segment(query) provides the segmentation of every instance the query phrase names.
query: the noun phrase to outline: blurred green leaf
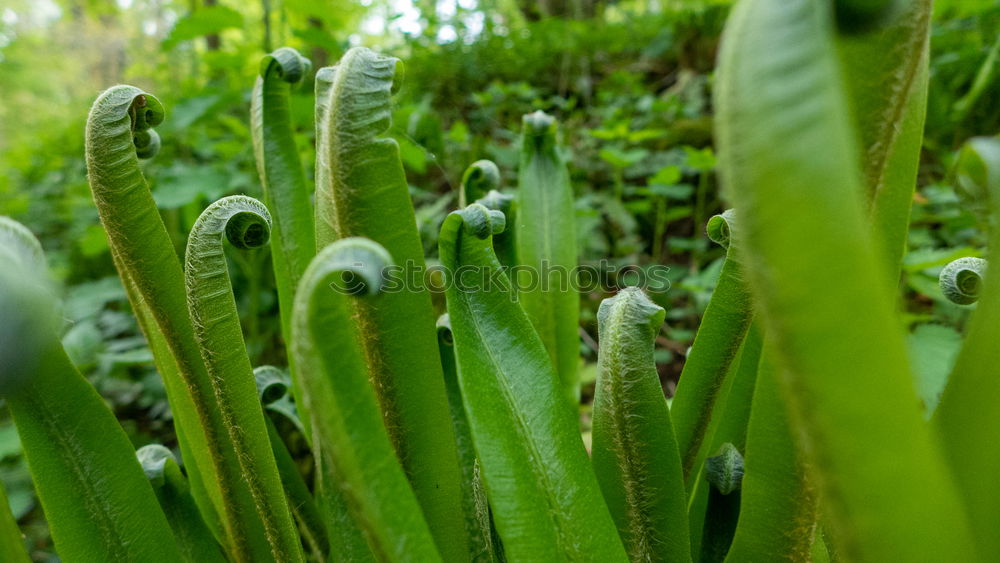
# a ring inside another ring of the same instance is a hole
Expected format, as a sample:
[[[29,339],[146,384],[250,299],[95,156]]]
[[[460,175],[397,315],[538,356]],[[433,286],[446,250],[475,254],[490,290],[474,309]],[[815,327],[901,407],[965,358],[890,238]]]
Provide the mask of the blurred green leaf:
[[[929,419],[936,408],[961,345],[962,339],[960,334],[951,327],[935,324],[921,324],[908,337],[908,343],[918,394],[924,405],[925,417]]]
[[[168,50],[173,48],[181,42],[216,33],[226,29],[243,27],[244,21],[241,13],[233,9],[219,5],[201,7],[190,14],[179,19],[163,43],[163,47]]]
[[[652,186],[656,185],[661,186],[671,186],[677,184],[682,179],[682,174],[679,166],[675,165],[670,165],[662,168],[652,177],[649,180],[649,184]]]
[[[904,257],[903,264],[904,271],[912,272],[942,266],[958,258],[968,256],[973,256],[977,257],[981,256],[982,252],[974,248],[964,247],[965,248],[947,249],[940,249],[924,248],[912,250]]]

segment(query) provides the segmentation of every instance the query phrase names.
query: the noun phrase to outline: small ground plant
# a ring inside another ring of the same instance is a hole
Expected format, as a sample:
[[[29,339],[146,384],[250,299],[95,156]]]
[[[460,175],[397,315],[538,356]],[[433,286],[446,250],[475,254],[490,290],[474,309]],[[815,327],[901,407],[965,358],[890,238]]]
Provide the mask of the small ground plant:
[[[198,217],[179,259],[138,163],[157,154],[165,110],[156,96],[131,86],[113,86],[94,102],[85,132],[89,184],[121,279],[165,385],[178,439],[177,451],[153,444],[136,451],[95,389],[79,374],[60,342],[60,314],[39,241],[19,223],[0,217],[0,391],[13,415],[58,552],[64,561],[830,561],[994,561],[1000,558],[1000,495],[991,478],[1000,456],[990,439],[1000,425],[997,332],[1000,321],[1000,278],[986,275],[986,259],[962,258],[942,271],[942,292],[957,303],[980,302],[940,402],[920,403],[896,301],[926,109],[929,1],[740,0],[728,21],[716,79],[716,131],[722,178],[732,209],[708,220],[707,237],[726,248],[725,263],[670,405],[660,385],[652,351],[666,314],[640,287],[625,287],[599,306],[599,362],[590,453],[579,431],[579,295],[557,278],[576,269],[573,196],[554,118],[541,112],[524,116],[517,189],[504,191],[496,164],[473,162],[461,182],[460,206],[440,224],[437,269],[427,267],[398,145],[385,137],[401,62],[364,48],[350,49],[336,66],[315,71],[316,186],[305,175],[292,133],[288,95],[313,72],[309,61],[289,47],[264,57],[252,96],[251,125],[263,201],[235,195],[214,202]],[[244,340],[225,256],[228,248],[270,248],[289,366],[252,366]],[[980,137],[966,144],[954,165],[957,181],[989,225],[990,256],[1000,247],[1000,141]],[[0,496],[0,560],[27,561],[20,534]],[[312,455],[304,463],[289,452],[290,432],[303,436]]]

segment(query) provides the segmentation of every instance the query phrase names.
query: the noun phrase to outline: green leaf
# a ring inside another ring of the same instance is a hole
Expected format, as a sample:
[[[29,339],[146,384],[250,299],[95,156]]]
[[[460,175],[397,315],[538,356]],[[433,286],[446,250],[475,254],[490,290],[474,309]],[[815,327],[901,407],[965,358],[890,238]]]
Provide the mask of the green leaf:
[[[276,558],[295,560],[302,558],[300,541],[287,504],[274,458],[267,439],[268,433],[241,327],[223,248],[224,238],[239,250],[263,247],[269,243],[271,220],[268,211],[259,201],[245,196],[231,196],[213,203],[198,218],[189,235],[185,258],[185,276],[188,307],[214,399],[212,408],[219,413],[228,447],[226,462],[220,465],[219,478],[230,523],[237,537],[251,538],[259,522],[267,543],[267,551],[252,553],[252,557],[265,558],[273,553]]]
[[[701,172],[706,172],[712,170],[716,165],[716,158],[710,146],[702,149],[697,149],[685,146],[684,149],[687,166]]]
[[[907,272],[915,272],[938,267],[944,266],[950,262],[963,257],[970,256],[977,257],[980,253],[975,249],[967,247],[960,248],[946,248],[940,249],[922,248],[913,250],[906,254],[903,260],[903,269]]]
[[[20,456],[22,452],[22,447],[15,426],[9,425],[0,426],[0,461],[4,461],[14,457]]]
[[[551,361],[524,311],[510,297],[510,281],[501,273],[498,278],[503,286],[460,288],[461,278],[454,279],[447,285],[446,298],[453,330],[460,387],[494,517],[509,560],[542,560],[587,559],[603,561],[625,561],[626,557],[585,452],[574,413],[567,408]],[[463,267],[494,273],[501,267],[492,249],[491,235],[503,230],[503,214],[474,203],[463,210],[452,213],[445,219],[438,242],[442,265],[452,273]]]
[[[728,249],[714,290],[682,370],[671,411],[686,483],[689,491],[693,485],[704,451],[702,447],[719,393],[732,363],[736,358],[753,316],[753,309],[736,244],[731,244],[730,238],[734,227],[733,211],[712,217],[708,225],[709,237]]]
[[[74,368],[57,338],[58,318],[39,243],[22,225],[0,216],[0,315],[4,320],[0,335],[0,365],[5,366],[0,380],[0,390],[15,423],[54,542],[62,559],[86,561],[132,560],[174,562],[179,556],[166,520],[134,456],[130,442],[99,394]],[[5,526],[0,536],[6,541],[13,532]],[[10,517],[4,497],[2,515]],[[15,555],[12,560],[25,559],[24,555]]]
[[[889,273],[864,215],[865,200],[849,112],[833,40],[833,23],[826,3],[819,0],[745,0],[737,5],[727,24],[716,85],[716,127],[723,184],[737,211],[748,277],[770,342],[792,420],[805,438],[838,551],[844,558],[863,560],[975,559],[964,513],[931,429],[922,421],[909,370]]]
[[[383,56],[364,48],[351,49],[336,67],[317,72],[317,125],[318,129],[316,219],[318,249],[346,237],[366,237],[384,246],[402,271],[425,272],[426,266],[409,191],[396,142],[382,136],[390,126],[393,79],[401,65],[397,59]],[[429,292],[425,288],[405,287],[350,303],[362,327],[361,341],[391,440],[444,559],[461,560],[468,557],[469,540],[464,532],[458,458],[448,408],[436,338],[434,313]]]
[[[700,458],[707,456],[708,452],[719,452],[727,442],[740,451],[745,451],[748,424],[761,355],[762,341],[759,326],[753,322],[744,339],[738,362],[732,365],[723,386],[708,429],[711,440],[703,442]],[[718,498],[711,489],[707,481],[702,477],[698,481],[691,496],[689,513],[692,533],[692,552],[706,553],[702,545],[712,543],[720,549],[711,548],[717,561],[723,559],[734,535],[739,513],[739,494],[732,498]],[[696,465],[695,469],[701,476],[701,468]]]
[[[854,125],[859,137],[857,152],[867,194],[874,238],[883,244],[890,279],[894,288],[901,257],[905,251],[911,206],[922,144],[927,92],[929,29],[932,0],[899,1],[900,9],[885,9],[895,1],[864,3],[853,0],[836,2],[838,18],[844,5],[864,6],[863,12],[871,6],[880,6],[881,19],[869,16],[859,16],[858,21],[878,22],[878,29],[863,33],[843,33],[837,36],[836,49],[844,76],[844,91],[848,97]]]
[[[226,561],[223,551],[204,522],[192,497],[185,477],[170,450],[158,444],[150,444],[136,451],[136,456],[152,486],[161,507],[178,541],[178,547],[184,561],[192,563]]]
[[[594,399],[592,463],[605,499],[631,561],[685,561],[691,559],[686,497],[681,462],[673,432],[670,415],[653,358],[654,341],[664,320],[665,311],[650,301],[640,288],[625,288],[614,297],[602,301],[598,314],[600,351],[598,376]]]
[[[286,339],[290,336],[290,321],[295,289],[303,272],[316,252],[313,211],[310,200],[310,192],[300,160],[293,129],[289,101],[291,88],[306,78],[313,65],[292,48],[284,47],[264,57],[251,97],[251,126],[255,158],[266,204],[274,218],[273,231],[275,250],[271,255],[277,285],[282,332]]]
[[[156,98],[136,88],[122,85],[109,89],[96,100],[88,117],[86,147],[89,184],[102,222],[106,226],[113,259],[164,381],[193,494],[206,520],[215,533],[223,537],[226,550],[242,558],[249,558],[251,553],[271,553],[261,521],[240,513],[234,498],[246,493],[245,484],[222,476],[239,468],[234,448],[223,438],[229,434],[221,411],[215,407],[215,395],[193,328],[186,301],[183,272],[172,243],[138,165],[138,152],[151,156],[146,136],[138,136],[163,120],[162,106]],[[236,484],[236,489],[223,489],[223,482]]]
[[[600,150],[599,155],[601,159],[607,162],[616,168],[623,169],[638,163],[649,155],[649,151],[642,149],[621,150],[614,147],[608,147]]]
[[[572,188],[567,168],[557,152],[557,121],[541,111],[522,117],[521,153],[516,204],[517,214],[513,227],[518,258],[518,298],[548,352],[569,405],[575,410],[579,402],[579,387],[577,373],[579,358],[579,317],[580,297],[571,278],[577,266],[576,230]]]
[[[914,367],[918,394],[923,404],[926,418],[930,418],[937,406],[941,395],[945,388],[950,373],[961,346],[961,337],[953,328],[941,325],[929,324],[921,324],[909,336],[908,342],[911,361]]]
[[[980,285],[978,305],[968,324],[966,337],[935,415],[935,421],[942,435],[945,450],[965,499],[984,559],[990,560],[1000,556],[1000,538],[991,531],[988,521],[1000,510],[1000,492],[991,482],[992,470],[1000,461],[1000,449],[989,447],[993,435],[990,429],[1000,424],[1000,412],[996,408],[1000,395],[1000,385],[995,368],[1000,360],[1000,352],[996,345],[1000,320],[1000,277],[987,272]],[[996,227],[1000,211],[1000,140],[993,138],[973,138],[963,148],[959,156],[957,174],[964,190],[978,200],[990,214],[987,261],[992,264],[1000,263],[1000,230]]]
[[[329,553],[329,542],[323,517],[285,441],[268,413],[272,412],[289,419],[298,431],[305,435],[305,430],[298,416],[296,407],[288,393],[291,382],[287,373],[273,366],[260,366],[254,369],[254,375],[260,400],[265,409],[265,420],[272,450],[276,461],[282,484],[288,499],[288,505],[297,523],[303,539],[315,558],[321,558]]]
[[[681,181],[682,175],[679,165],[670,165],[664,167],[659,170],[649,179],[649,183],[651,186],[656,185],[669,186],[674,185]]]
[[[806,471],[804,459],[795,442],[794,430],[779,388],[778,375],[771,366],[765,350],[761,362],[747,432],[746,456],[740,496],[740,517],[726,561],[809,561],[816,529],[817,511],[816,490]]]
[[[26,551],[22,534],[11,511],[4,487],[0,483],[0,560],[11,563],[28,563],[30,560]]]
[[[153,195],[156,205],[161,209],[176,209],[194,202],[200,202],[204,200],[215,200],[222,196],[228,183],[227,172],[220,167],[184,167],[174,170],[171,175],[159,181]]]
[[[243,16],[240,12],[222,5],[203,6],[179,19],[163,43],[163,48],[167,50],[171,49],[181,42],[216,33],[226,29],[243,27],[244,23]]]
[[[463,507],[466,529],[474,546],[470,549],[472,561],[492,562],[501,560],[497,555],[502,546],[493,546],[491,534],[491,519],[486,493],[480,471],[480,464],[474,446],[471,429],[465,411],[458,378],[454,347],[454,339],[451,329],[449,315],[446,313],[438,318],[438,343],[441,356],[451,418],[457,441],[462,473]]]
[[[321,251],[306,270],[297,293],[292,322],[292,348],[306,412],[310,412],[314,451],[317,459],[320,494],[327,498],[327,507],[341,503],[347,507],[355,525],[364,535],[376,559],[387,561],[441,561],[416,498],[396,457],[370,382],[359,330],[354,327],[349,299],[374,299],[382,287],[382,272],[392,261],[382,247],[367,239],[349,238],[330,244]],[[331,552],[348,557],[336,541],[341,530],[331,529]],[[352,555],[368,558],[367,553]],[[328,520],[331,528],[339,524]]]

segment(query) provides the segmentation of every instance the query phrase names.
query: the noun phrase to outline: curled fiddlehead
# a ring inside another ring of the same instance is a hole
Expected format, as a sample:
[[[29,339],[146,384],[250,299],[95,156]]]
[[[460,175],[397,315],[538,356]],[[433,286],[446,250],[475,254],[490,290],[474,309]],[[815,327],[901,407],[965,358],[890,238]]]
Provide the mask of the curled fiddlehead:
[[[260,75],[264,78],[273,73],[278,78],[290,84],[296,84],[303,80],[312,69],[312,64],[309,59],[303,56],[294,49],[289,47],[282,47],[263,57],[260,67]]]
[[[727,249],[729,248],[732,236],[733,223],[735,220],[735,212],[731,208],[721,213],[710,218],[707,224],[706,232],[709,239]]]
[[[714,408],[726,378],[743,342],[753,316],[753,308],[735,238],[735,212],[731,209],[711,218],[707,224],[707,236],[728,250],[715,288],[701,321],[693,344],[687,356],[672,406],[672,417],[687,487],[691,489],[699,473],[699,465],[707,453],[705,440]]]
[[[267,432],[252,370],[244,343],[223,248],[224,237],[236,248],[247,249],[265,246],[269,241],[271,222],[267,209],[257,200],[244,196],[232,196],[218,200],[207,208],[196,221],[189,236],[186,254],[185,275],[189,309],[206,368],[216,410],[220,413],[224,429],[238,465],[225,468],[223,490],[237,490],[241,482],[246,487],[275,558],[280,560],[301,558],[299,539],[288,508],[272,452],[265,438]],[[242,513],[236,524],[248,519]]]
[[[152,129],[134,131],[133,142],[136,148],[136,153],[139,158],[144,159],[148,159],[154,157],[159,151],[161,147],[161,140],[159,134]]]
[[[627,559],[580,439],[576,417],[568,408],[563,408],[565,398],[551,360],[522,308],[511,298],[508,279],[501,274],[500,283],[476,288],[458,276],[446,285],[446,298],[452,326],[460,389],[497,528],[510,560],[556,560],[580,558],[607,561],[621,561]],[[501,267],[492,249],[490,238],[504,228],[502,213],[474,204],[452,213],[444,220],[439,238],[439,250],[442,264],[450,273],[474,267],[479,271],[494,272]]]
[[[97,98],[88,116],[86,139],[86,156],[89,183],[99,215],[107,233],[112,257],[128,293],[129,300],[149,341],[167,392],[195,498],[210,526],[219,533],[228,552],[238,560],[251,560],[254,554],[270,558],[270,548],[245,483],[237,482],[235,488],[222,489],[220,483],[233,481],[222,476],[239,467],[234,450],[224,437],[228,435],[221,413],[214,405],[214,392],[193,329],[187,306],[183,272],[172,242],[140,170],[134,140],[137,132],[147,131],[164,118],[162,106],[156,98],[135,87],[122,85],[110,88]]]
[[[943,268],[939,276],[939,282],[943,295],[956,304],[968,305],[976,302],[979,298],[981,288],[986,271],[986,260],[975,257],[965,257],[952,261]]]
[[[465,171],[462,178],[461,189],[459,196],[459,207],[464,207],[470,203],[475,202],[492,190],[499,189],[501,180],[500,172],[496,164],[489,160],[479,160],[470,165]]]
[[[257,388],[260,401],[264,405],[268,405],[277,401],[285,397],[288,391],[288,383],[285,376],[280,369],[273,366],[259,366],[253,370],[255,381]]]
[[[287,339],[294,292],[302,273],[315,253],[315,237],[310,192],[300,160],[293,129],[289,100],[292,85],[301,82],[312,69],[311,62],[292,48],[283,47],[263,57],[251,100],[251,128],[256,162],[266,204],[274,216],[273,226],[276,252],[271,253],[277,286],[283,333]]]
[[[179,556],[170,528],[136,460],[128,438],[99,394],[76,369],[60,343],[57,330],[61,327],[39,243],[24,227],[8,219],[0,217],[0,338],[0,392],[14,421],[56,548],[65,560],[96,561],[122,560],[175,562]]]
[[[356,545],[343,545],[343,524],[331,532],[331,549],[336,553],[367,557],[371,555],[356,552],[358,537],[365,537],[372,554],[383,560],[435,561],[440,559],[416,498],[393,451],[371,384],[349,301],[376,297],[383,284],[383,270],[393,262],[385,249],[368,239],[350,238],[333,243],[322,250],[306,270],[296,297],[292,328],[292,348],[306,412],[310,413],[314,452],[317,458],[320,495],[328,512],[333,507],[346,508],[352,524],[364,535],[353,538]],[[331,526],[336,515],[327,516]]]
[[[558,124],[553,117],[540,111],[524,116],[522,120],[521,151],[516,204],[518,212],[517,221],[512,223],[519,265],[524,267],[525,283],[517,286],[527,288],[517,296],[546,348],[557,373],[569,405],[575,410],[579,402],[578,374],[579,350],[579,294],[564,276],[571,276],[577,266],[576,230],[573,191],[567,167],[558,152],[557,134]],[[549,277],[532,284],[526,279],[536,275]]]
[[[712,487],[722,494],[727,495],[739,489],[744,473],[744,462],[742,456],[733,444],[726,442],[720,448],[715,456],[706,459],[705,466],[706,479]]]
[[[191,494],[188,483],[173,454],[168,448],[158,444],[151,444],[136,450],[136,456],[147,478],[152,486],[157,498],[177,541],[183,561],[193,563],[226,561],[223,551],[204,522]]]
[[[663,323],[665,311],[650,300],[640,288],[629,287],[601,303],[598,313],[600,352],[594,405],[592,463],[605,499],[631,561],[681,561],[690,559],[687,506],[681,463],[667,405],[653,358],[654,341]]]
[[[506,268],[514,268],[517,264],[517,251],[515,239],[515,230],[512,226],[517,222],[516,196],[495,190],[491,190],[474,202],[480,204],[489,209],[502,212],[510,226],[500,233],[493,237],[493,245],[499,261]]]
[[[384,246],[400,268],[422,271],[426,266],[409,190],[396,141],[384,136],[391,119],[391,99],[402,67],[400,61],[361,47],[349,50],[334,69],[317,72],[317,183],[316,198],[317,244],[321,249],[336,239],[366,237]],[[411,483],[442,555],[449,560],[468,559],[470,542],[464,531],[458,458],[448,408],[435,332],[435,317],[430,294],[425,288],[408,288],[348,302],[354,308],[371,377],[392,443]]]

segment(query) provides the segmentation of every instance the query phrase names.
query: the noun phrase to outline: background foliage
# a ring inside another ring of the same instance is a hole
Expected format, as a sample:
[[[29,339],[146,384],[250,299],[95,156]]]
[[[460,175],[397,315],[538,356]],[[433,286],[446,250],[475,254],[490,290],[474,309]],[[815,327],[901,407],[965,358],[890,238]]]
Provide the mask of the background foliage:
[[[713,150],[711,92],[716,52],[729,1],[683,0],[364,0],[357,2],[190,0],[8,0],[0,10],[0,212],[26,224],[42,241],[64,289],[65,344],[73,359],[110,403],[137,447],[153,441],[174,444],[164,391],[115,273],[85,178],[82,132],[87,110],[98,91],[124,81],[155,93],[167,107],[167,120],[159,129],[164,149],[144,170],[178,250],[203,207],[221,196],[240,193],[260,197],[249,131],[249,96],[261,55],[287,44],[310,57],[316,67],[332,64],[352,45],[364,44],[403,59],[406,71],[391,133],[399,142],[427,255],[434,257],[438,227],[455,204],[462,170],[478,158],[495,160],[506,184],[514,183],[521,115],[541,109],[560,119],[576,197],[577,242],[583,265],[606,257],[620,266],[670,265],[671,288],[652,288],[651,296],[667,310],[667,323],[657,338],[656,362],[669,397],[720,268],[723,250],[709,246],[702,230],[707,218],[720,211]],[[968,311],[943,299],[935,281],[940,268],[955,257],[980,255],[985,235],[974,214],[959,203],[950,172],[955,150],[970,136],[996,134],[999,128],[1000,63],[1000,5],[987,1],[937,0],[931,40],[931,72],[926,135],[904,271],[911,350],[921,371],[921,397],[933,403],[956,350]],[[232,254],[234,283],[253,364],[282,363],[276,296],[266,250]],[[38,561],[51,558],[51,547],[12,424],[0,422],[0,474],[13,509],[33,543]],[[610,291],[583,295],[581,349],[586,359],[583,413],[586,426],[593,385],[597,305]],[[312,78],[293,95],[292,106],[303,163],[313,163]]]

